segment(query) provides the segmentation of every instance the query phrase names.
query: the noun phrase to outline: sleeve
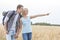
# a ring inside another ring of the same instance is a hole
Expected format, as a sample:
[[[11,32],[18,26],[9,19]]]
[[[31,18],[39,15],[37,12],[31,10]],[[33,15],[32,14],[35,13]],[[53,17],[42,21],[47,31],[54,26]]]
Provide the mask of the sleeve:
[[[9,19],[9,16],[8,18],[7,15],[4,21],[4,25]]]
[[[10,12],[8,12],[5,18],[4,23],[4,24],[8,21],[10,16],[11,16],[12,13]]]
[[[20,17],[19,15],[17,22],[16,21],[16,26],[20,26]]]
[[[19,15],[17,22],[16,23],[16,33],[18,29],[19,27],[20,29],[20,19],[21,19]]]
[[[17,22],[16,21],[17,26],[20,26],[20,20],[22,20],[22,16],[23,15],[19,16]]]

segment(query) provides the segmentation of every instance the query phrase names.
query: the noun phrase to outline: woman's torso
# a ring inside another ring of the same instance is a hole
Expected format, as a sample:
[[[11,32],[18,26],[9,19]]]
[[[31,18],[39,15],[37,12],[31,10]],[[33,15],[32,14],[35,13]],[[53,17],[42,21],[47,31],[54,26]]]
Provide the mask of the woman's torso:
[[[26,18],[23,17],[21,18],[23,27],[22,29],[22,33],[28,33],[32,32],[31,23],[30,17],[26,16],[28,17]]]

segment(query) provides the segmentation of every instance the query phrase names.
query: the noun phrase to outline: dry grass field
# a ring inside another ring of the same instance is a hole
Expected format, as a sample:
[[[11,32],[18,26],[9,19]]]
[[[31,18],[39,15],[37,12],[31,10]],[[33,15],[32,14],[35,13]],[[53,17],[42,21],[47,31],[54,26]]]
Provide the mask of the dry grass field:
[[[32,25],[32,29],[33,33],[32,40],[60,40],[60,27],[58,26],[44,26],[36,25]],[[0,26],[0,40],[5,40],[5,35],[4,28],[1,24]],[[22,36],[20,32],[19,38],[16,40],[22,40]]]

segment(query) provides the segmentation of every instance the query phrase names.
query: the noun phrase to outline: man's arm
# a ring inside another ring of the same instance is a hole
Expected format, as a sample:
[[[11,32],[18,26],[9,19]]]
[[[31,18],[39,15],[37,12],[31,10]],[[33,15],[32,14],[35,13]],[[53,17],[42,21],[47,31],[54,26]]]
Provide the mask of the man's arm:
[[[4,20],[4,27],[7,33],[8,33],[8,22],[9,18],[12,14],[12,11],[8,11],[8,12]]]
[[[20,25],[19,23],[20,27],[18,27],[17,32],[18,35],[21,31],[22,29],[22,21],[20,19]]]
[[[49,13],[45,14],[40,14],[32,16],[30,16],[31,20],[33,18],[45,16],[49,15]]]
[[[19,25],[21,26],[17,28],[17,31],[15,35],[15,38],[17,38],[22,29],[22,22],[21,19]]]
[[[8,26],[7,25],[9,24],[5,23],[4,26],[4,28],[6,32],[7,35],[8,33]]]
[[[5,20],[4,21],[4,27],[6,31],[7,35],[8,33],[8,25],[7,21],[10,19],[6,16]]]

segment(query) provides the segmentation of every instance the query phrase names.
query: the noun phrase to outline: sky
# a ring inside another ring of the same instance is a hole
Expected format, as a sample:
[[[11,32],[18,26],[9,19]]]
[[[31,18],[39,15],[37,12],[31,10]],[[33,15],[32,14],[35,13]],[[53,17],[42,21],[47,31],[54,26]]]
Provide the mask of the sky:
[[[28,8],[29,12],[28,16],[29,14],[29,16],[34,15],[43,14],[50,13],[50,15],[49,16],[39,17],[32,19],[32,21],[33,23],[40,22],[38,23],[42,22],[54,24],[60,24],[60,0],[0,0],[0,23],[2,23],[2,17],[3,19],[2,12],[5,11],[12,10],[16,10],[16,6],[19,4],[21,4],[25,7],[23,8]]]

